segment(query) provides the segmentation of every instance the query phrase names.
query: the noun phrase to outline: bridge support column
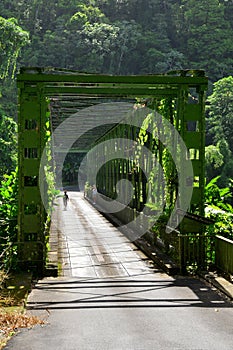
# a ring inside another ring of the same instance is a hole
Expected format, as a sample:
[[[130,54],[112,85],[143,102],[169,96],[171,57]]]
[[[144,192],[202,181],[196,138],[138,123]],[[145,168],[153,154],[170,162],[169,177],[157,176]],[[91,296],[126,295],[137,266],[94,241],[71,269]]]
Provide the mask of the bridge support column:
[[[30,90],[26,83],[19,85],[19,104],[18,139],[19,151],[18,155],[19,175],[19,202],[18,225],[18,257],[20,266],[24,269],[35,270],[40,273],[43,269],[45,256],[45,241],[44,232],[45,212],[41,197],[39,185],[39,171],[41,155],[45,144],[45,131],[47,103],[40,89],[34,87]]]
[[[204,209],[205,173],[205,116],[204,112],[205,108],[205,89],[198,85],[195,90],[187,85],[183,85],[179,93],[178,106],[178,114],[181,124],[181,128],[180,133],[187,147],[187,160],[191,160],[193,168],[193,181],[187,178],[182,180],[186,182],[181,187],[181,191],[185,189],[188,184],[193,187],[193,191],[189,210],[203,217],[205,216]],[[187,266],[192,263],[196,263],[197,267],[201,269],[204,267],[206,260],[206,241],[204,235],[205,226],[198,222],[183,220],[180,225],[180,230],[181,234],[180,239],[180,251],[181,269],[183,273]],[[195,246],[195,253],[191,252],[193,246]],[[185,192],[180,197],[185,199]]]

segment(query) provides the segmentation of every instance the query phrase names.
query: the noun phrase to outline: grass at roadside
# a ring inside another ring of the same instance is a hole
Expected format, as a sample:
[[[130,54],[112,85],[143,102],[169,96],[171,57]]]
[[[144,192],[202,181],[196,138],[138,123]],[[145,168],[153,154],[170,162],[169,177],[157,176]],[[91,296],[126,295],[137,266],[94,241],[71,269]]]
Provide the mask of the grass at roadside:
[[[3,349],[9,339],[13,335],[21,328],[30,328],[37,324],[44,324],[44,321],[39,319],[39,318],[25,313],[25,305],[26,299],[28,294],[31,289],[31,275],[23,273],[17,274],[8,275],[1,271],[0,272],[0,350]]]

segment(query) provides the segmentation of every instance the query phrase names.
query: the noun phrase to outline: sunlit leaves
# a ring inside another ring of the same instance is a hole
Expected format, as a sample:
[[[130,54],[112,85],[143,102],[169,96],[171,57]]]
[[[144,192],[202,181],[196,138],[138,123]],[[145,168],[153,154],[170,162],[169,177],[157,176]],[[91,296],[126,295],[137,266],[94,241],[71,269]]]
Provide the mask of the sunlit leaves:
[[[233,209],[230,203],[229,205],[229,200],[232,196],[231,189],[227,187],[222,188],[218,187],[217,182],[219,180],[219,176],[213,179],[206,185],[205,192],[205,199],[206,205],[205,212],[206,216],[214,220],[215,224],[207,229],[209,233],[215,234],[219,234],[230,239],[233,239]]]
[[[18,203],[17,194],[18,196],[17,176],[17,172],[13,172],[9,175],[5,175],[1,183],[0,190],[0,218],[1,216],[0,225],[0,254],[4,249],[5,247],[11,243],[16,241],[17,231],[17,223]],[[11,255],[10,253],[9,258],[10,260]]]
[[[16,67],[16,61],[19,54],[21,48],[29,42],[29,36],[27,32],[17,25],[17,21],[15,18],[5,19],[2,17],[0,17],[0,63],[1,61],[0,70],[0,78],[5,78],[9,73],[14,74]]]
[[[8,174],[13,170],[14,170],[16,166],[17,150],[16,124],[11,118],[4,115],[1,115],[1,110],[0,113],[0,160],[1,164],[0,171],[0,182],[4,174]]]
[[[233,128],[233,77],[231,76],[221,79],[214,84],[213,89],[213,93],[208,97],[207,102],[206,111],[207,109],[207,134],[211,143],[215,144],[211,147],[217,149],[222,154],[224,166],[220,169],[222,174],[227,178],[232,177],[233,171],[232,157],[233,147],[233,136],[232,132]],[[214,165],[213,160],[214,156],[216,161],[220,157],[215,158],[216,152],[213,152],[212,156],[212,165]],[[215,163],[215,169],[218,164],[220,163]],[[215,176],[216,175],[220,174],[215,172]],[[209,156],[206,160],[210,160]],[[211,164],[207,162],[208,166]]]

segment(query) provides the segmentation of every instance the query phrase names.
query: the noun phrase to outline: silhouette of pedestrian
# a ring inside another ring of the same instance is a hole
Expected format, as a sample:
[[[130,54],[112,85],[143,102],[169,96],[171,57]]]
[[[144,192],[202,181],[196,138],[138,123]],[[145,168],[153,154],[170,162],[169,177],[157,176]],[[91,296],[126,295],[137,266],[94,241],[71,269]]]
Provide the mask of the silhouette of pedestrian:
[[[95,185],[93,185],[92,192],[93,205],[94,204],[96,204],[97,194],[97,189]]]
[[[64,191],[63,199],[64,209],[65,210],[67,210],[67,203],[69,199],[67,192],[68,191]]]

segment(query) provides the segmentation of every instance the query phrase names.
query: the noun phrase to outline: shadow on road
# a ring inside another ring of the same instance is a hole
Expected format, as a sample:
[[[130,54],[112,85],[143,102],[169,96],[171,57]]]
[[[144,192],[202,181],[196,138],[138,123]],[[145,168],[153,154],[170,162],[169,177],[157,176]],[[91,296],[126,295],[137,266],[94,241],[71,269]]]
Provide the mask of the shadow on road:
[[[172,280],[162,280],[164,279],[152,280],[148,279],[144,276],[145,280],[127,279],[102,279],[88,278],[68,280],[43,280],[37,285],[35,290],[38,294],[36,301],[30,300],[27,305],[29,310],[58,309],[115,308],[176,308],[189,307],[222,308],[231,308],[232,304],[221,296],[211,287],[201,281],[194,278],[179,278]]]

